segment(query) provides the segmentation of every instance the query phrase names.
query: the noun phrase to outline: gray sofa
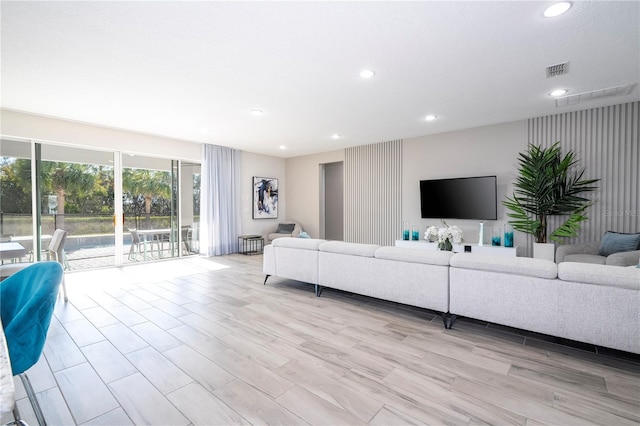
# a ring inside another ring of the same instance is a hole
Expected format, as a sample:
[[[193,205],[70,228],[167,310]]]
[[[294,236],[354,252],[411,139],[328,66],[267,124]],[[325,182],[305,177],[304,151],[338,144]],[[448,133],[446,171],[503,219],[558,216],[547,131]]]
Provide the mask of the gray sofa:
[[[640,264],[640,250],[627,251],[614,253],[607,256],[599,255],[601,242],[589,242],[582,243],[563,245],[558,246],[556,253],[556,263],[567,262],[571,262],[590,263],[617,266],[630,266]]]
[[[268,245],[274,240],[278,238],[293,237],[298,237],[303,230],[300,224],[294,221],[284,221],[270,226],[262,231],[262,237],[264,241],[264,245]],[[294,225],[292,232],[283,233],[278,231],[281,225]]]
[[[316,295],[320,295],[324,286],[442,312],[445,327],[451,327],[457,315],[640,354],[640,272],[638,268],[566,262],[558,264],[544,260],[529,258],[510,258],[476,254],[432,251],[308,239],[280,238],[264,248],[263,270],[266,275],[265,284],[270,275],[312,283],[316,286]]]

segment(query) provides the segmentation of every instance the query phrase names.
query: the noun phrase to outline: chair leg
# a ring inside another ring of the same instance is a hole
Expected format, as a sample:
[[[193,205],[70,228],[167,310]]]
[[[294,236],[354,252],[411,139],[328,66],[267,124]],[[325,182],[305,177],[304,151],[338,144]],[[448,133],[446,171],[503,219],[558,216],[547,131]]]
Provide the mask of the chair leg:
[[[43,414],[39,404],[37,400],[35,392],[32,386],[28,377],[25,373],[21,373],[19,376],[22,382],[30,402],[34,410],[35,415],[38,422],[41,426],[46,426],[46,422]],[[22,422],[17,424],[25,424],[21,420],[16,420],[18,422]]]
[[[68,299],[66,287],[64,274],[65,264],[64,266],[65,260],[63,258],[61,263],[61,259],[56,255],[58,254],[54,252],[50,252],[55,256],[55,260],[63,266],[62,287],[63,288],[64,302],[68,302]],[[64,251],[63,253],[63,257],[64,258]]]
[[[62,284],[64,299],[65,304],[67,301],[68,303],[68,299],[66,286],[64,274],[63,272],[62,283],[60,284]]]
[[[24,426],[30,426],[23,420],[22,420],[18,409],[17,404],[14,403],[14,406],[12,412],[14,419],[14,421],[7,424],[5,426],[13,425]]]
[[[66,253],[64,249],[62,251],[62,259],[63,261],[61,262],[64,270],[70,270],[69,262],[68,261],[66,257]]]

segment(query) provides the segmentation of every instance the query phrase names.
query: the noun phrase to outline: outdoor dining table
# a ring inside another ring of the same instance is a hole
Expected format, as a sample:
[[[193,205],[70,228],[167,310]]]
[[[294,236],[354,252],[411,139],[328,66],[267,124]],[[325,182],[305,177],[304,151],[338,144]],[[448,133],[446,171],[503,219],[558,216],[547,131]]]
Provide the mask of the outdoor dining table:
[[[3,261],[7,259],[11,259],[13,261],[17,259],[19,260],[27,255],[27,249],[21,244],[17,242],[2,242],[0,245],[0,259]]]
[[[147,241],[153,241],[154,236],[158,238],[158,246],[157,251],[159,257],[162,257],[161,248],[160,246],[161,242],[161,238],[168,235],[171,242],[171,234],[172,230],[169,228],[164,228],[162,229],[138,229],[137,231],[138,235],[142,237],[143,241],[144,259],[147,260]]]

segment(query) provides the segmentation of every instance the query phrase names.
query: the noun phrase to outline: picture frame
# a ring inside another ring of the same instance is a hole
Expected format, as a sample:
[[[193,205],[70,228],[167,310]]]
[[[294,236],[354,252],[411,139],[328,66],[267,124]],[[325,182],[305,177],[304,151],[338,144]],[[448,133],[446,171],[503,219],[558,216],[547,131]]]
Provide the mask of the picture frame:
[[[278,179],[258,176],[254,176],[252,181],[253,187],[252,219],[273,219],[278,218]]]

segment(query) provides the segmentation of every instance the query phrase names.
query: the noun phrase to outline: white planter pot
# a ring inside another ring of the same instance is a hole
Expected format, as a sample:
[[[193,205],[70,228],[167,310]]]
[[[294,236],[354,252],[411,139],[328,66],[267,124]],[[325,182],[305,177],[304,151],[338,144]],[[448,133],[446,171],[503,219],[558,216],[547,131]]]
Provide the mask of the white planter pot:
[[[555,262],[555,243],[537,243],[533,242],[533,257],[537,259],[542,259],[551,261]]]

